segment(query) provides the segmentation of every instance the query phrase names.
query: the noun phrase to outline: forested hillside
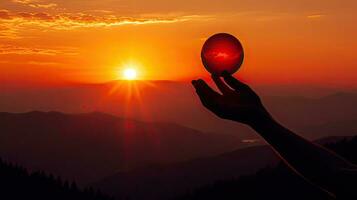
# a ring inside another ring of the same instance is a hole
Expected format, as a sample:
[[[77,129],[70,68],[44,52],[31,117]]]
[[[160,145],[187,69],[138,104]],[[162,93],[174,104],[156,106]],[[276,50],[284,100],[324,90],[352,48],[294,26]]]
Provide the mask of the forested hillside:
[[[114,199],[102,193],[91,188],[79,189],[74,182],[70,183],[52,175],[48,175],[43,172],[38,172],[30,173],[25,169],[19,166],[13,165],[6,162],[0,159],[0,199],[5,200],[76,200],[110,200]]]

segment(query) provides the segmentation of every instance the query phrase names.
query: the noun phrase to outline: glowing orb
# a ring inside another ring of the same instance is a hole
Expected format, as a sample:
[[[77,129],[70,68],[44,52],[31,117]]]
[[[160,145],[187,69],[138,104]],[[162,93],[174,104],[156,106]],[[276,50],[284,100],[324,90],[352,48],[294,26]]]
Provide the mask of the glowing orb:
[[[232,35],[225,33],[219,33],[212,36],[206,40],[202,48],[201,53],[201,57],[204,67],[212,74],[221,75],[222,71],[226,71],[231,74],[235,73],[240,67],[243,61],[244,55],[243,48],[240,42],[237,38]]]
[[[123,74],[124,78],[128,80],[132,80],[136,79],[137,75],[137,73],[135,69],[131,68],[128,68],[124,70]]]

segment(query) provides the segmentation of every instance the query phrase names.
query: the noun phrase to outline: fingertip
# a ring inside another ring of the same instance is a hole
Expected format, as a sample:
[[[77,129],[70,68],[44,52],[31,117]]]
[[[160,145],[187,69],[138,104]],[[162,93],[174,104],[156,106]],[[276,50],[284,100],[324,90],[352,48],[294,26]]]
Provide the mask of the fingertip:
[[[199,87],[198,81],[196,80],[192,80],[191,83],[192,85],[196,90],[197,91]]]
[[[197,84],[201,84],[206,82],[202,79],[198,79],[197,82]]]

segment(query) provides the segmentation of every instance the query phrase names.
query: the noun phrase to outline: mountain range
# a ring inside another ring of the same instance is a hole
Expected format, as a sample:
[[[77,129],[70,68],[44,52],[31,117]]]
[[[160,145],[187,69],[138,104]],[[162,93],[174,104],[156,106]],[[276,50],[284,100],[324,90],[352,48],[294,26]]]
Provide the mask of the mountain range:
[[[158,165],[147,168],[138,169],[127,172],[119,173],[108,177],[92,185],[111,195],[120,197],[125,196],[131,199],[145,199],[150,200],[171,199],[203,186],[208,186],[218,182],[233,180],[237,179],[242,176],[253,174],[264,168],[277,166],[280,160],[269,146],[265,145],[240,149],[219,155],[200,159],[168,165]],[[320,139],[314,142],[321,144],[330,144],[343,139],[348,139],[351,137],[328,137]]]
[[[5,85],[0,86],[0,111],[9,112],[27,112],[35,110],[46,111],[56,111],[70,113],[102,112],[112,114],[127,119],[134,119],[147,122],[167,122],[174,123],[195,129],[204,132],[223,133],[237,135],[243,140],[259,141],[259,137],[248,127],[229,121],[219,119],[204,108],[199,101],[190,83],[169,81],[137,81],[133,82],[123,81],[113,81],[113,82],[93,84],[72,84],[49,87],[22,87],[7,89]],[[297,131],[302,135],[310,139],[316,139],[326,134],[324,132],[320,133],[315,127],[324,125],[356,120],[357,112],[355,104],[357,100],[357,93],[353,90],[343,90],[309,87],[253,86],[262,99],[267,108],[275,118],[288,127]],[[353,133],[355,129],[346,132]],[[340,133],[331,133],[335,135]]]
[[[99,113],[68,114],[56,112],[44,112],[34,111],[26,113],[0,113],[0,157],[7,161],[19,164],[33,171],[41,170],[78,182],[80,186],[92,186],[112,195],[119,197],[126,196],[132,199],[166,199],[186,192],[191,189],[215,182],[239,177],[246,174],[251,174],[267,166],[275,166],[279,160],[269,146],[256,146],[256,143],[244,142],[239,138],[229,134],[207,133],[196,130],[172,123],[144,122],[133,120],[124,119],[109,114]],[[323,124],[309,129],[312,130],[326,131],[326,136],[339,132],[338,136],[325,138],[317,142],[322,143],[328,143],[340,140],[343,135],[342,131],[352,130],[356,126],[352,121],[342,122],[334,124]],[[356,133],[344,132],[347,137]]]
[[[206,133],[171,123],[151,123],[132,120],[127,120],[111,115],[100,113],[74,114],[67,114],[56,112],[29,112],[27,113],[0,113],[0,156],[4,159],[14,163],[18,163],[32,170],[43,170],[63,177],[69,180],[74,180],[81,184],[90,183],[119,171],[123,171],[153,164],[177,162],[214,155],[249,145],[248,143],[242,143],[239,138],[230,135]]]

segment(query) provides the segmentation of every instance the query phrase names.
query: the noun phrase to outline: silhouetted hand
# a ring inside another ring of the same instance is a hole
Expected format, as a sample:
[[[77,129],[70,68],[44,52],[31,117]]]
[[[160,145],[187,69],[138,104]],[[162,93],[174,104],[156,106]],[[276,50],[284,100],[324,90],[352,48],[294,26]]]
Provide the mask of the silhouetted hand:
[[[236,121],[250,125],[252,125],[266,119],[270,119],[270,116],[264,107],[258,95],[247,85],[232,77],[229,73],[225,72],[222,74],[224,81],[218,76],[213,75],[212,78],[221,92],[221,94],[213,90],[206,82],[201,79],[193,80],[192,83],[195,88],[198,95],[203,105],[219,117],[225,119]]]

